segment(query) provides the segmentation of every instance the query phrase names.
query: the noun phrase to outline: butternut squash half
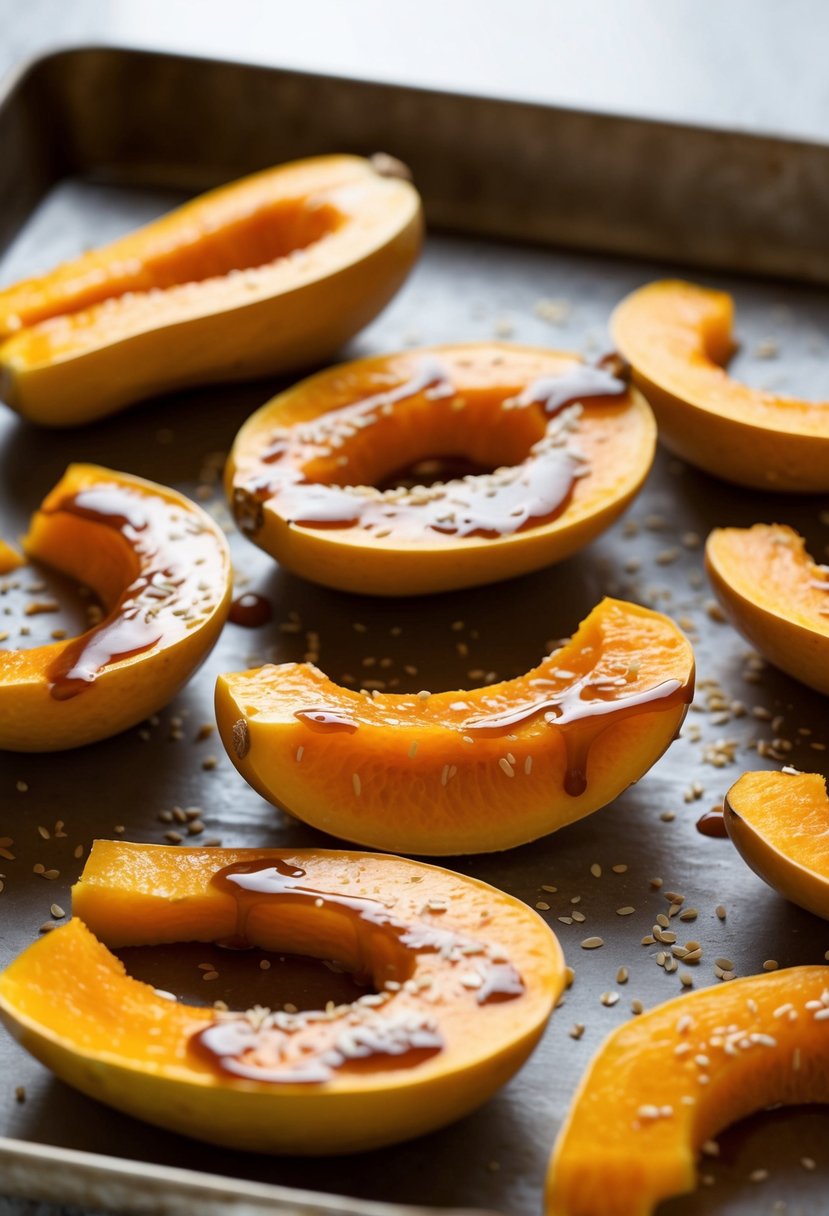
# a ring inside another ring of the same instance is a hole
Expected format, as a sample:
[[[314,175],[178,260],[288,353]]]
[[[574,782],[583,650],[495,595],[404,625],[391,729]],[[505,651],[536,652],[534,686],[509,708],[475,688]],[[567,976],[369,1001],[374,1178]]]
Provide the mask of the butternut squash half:
[[[318,850],[287,851],[188,849],[98,841],[74,891],[74,919],[30,946],[0,977],[0,1015],[19,1041],[59,1077],[85,1093],[153,1124],[228,1147],[280,1153],[321,1154],[358,1151],[412,1137],[450,1122],[483,1102],[521,1066],[539,1038],[564,984],[564,963],[556,937],[536,913],[520,901],[479,881],[417,862],[379,855]],[[187,940],[224,942],[335,960],[373,987],[355,1002],[305,1014],[263,1009],[224,1013],[165,1000],[151,986],[130,978],[107,947]]]
[[[546,1216],[650,1216],[660,1200],[695,1189],[695,1156],[705,1141],[731,1123],[774,1104],[829,1103],[829,967],[803,966],[735,981],[679,997],[616,1029],[600,1048],[578,1090],[555,1147],[548,1176]]]
[[[689,642],[668,617],[635,605],[606,599],[590,615],[567,644],[523,677],[478,689],[414,695],[377,694],[372,697],[338,686],[310,664],[271,666],[219,677],[216,690],[216,714],[222,742],[242,775],[261,795],[324,832],[376,848],[430,856],[502,850],[544,836],[606,805],[654,764],[676,735],[693,694],[694,660]]]
[[[817,565],[806,551],[804,539],[789,526],[757,524],[748,529],[732,528],[715,529],[708,538],[705,553],[707,573],[719,601],[734,627],[764,656],[783,671],[820,692],[829,694],[829,568]]]
[[[615,309],[611,325],[614,343],[633,368],[634,380],[653,407],[662,442],[681,457],[728,482],[763,489],[809,493],[829,491],[829,403],[813,403],[746,386],[732,378],[724,368],[736,348],[732,334],[734,304],[730,295],[685,282],[669,280],[652,283],[633,292]]]
[[[382,175],[370,160],[335,154],[282,165],[209,192],[126,237],[0,292],[0,398],[41,425],[68,426],[89,422],[142,398],[191,385],[248,378],[306,366],[329,356],[376,315],[398,290],[418,255],[423,228],[419,195],[407,181]]]
[[[730,788],[724,803],[724,817],[728,833],[742,857],[761,878],[790,901],[829,920],[829,804],[825,779],[819,774],[758,771],[746,773]]]
[[[24,543],[27,554],[94,589],[105,607],[104,619],[78,637],[26,650],[0,649],[0,748],[24,751],[48,751],[79,746],[117,733],[139,722],[168,703],[212,649],[224,623],[230,603],[232,580],[228,546],[220,529],[204,510],[173,490],[133,476],[92,465],[72,464],[35,514]]]
[[[228,497],[241,531],[288,569],[316,582],[348,591],[384,595],[422,594],[491,582],[532,571],[575,553],[611,524],[639,490],[650,469],[655,449],[655,423],[643,397],[607,368],[585,365],[574,355],[498,342],[438,347],[361,360],[323,371],[271,400],[245,423],[235,441],[225,472]],[[400,472],[412,471],[411,483],[433,459],[465,463],[472,471],[428,484],[401,485]]]

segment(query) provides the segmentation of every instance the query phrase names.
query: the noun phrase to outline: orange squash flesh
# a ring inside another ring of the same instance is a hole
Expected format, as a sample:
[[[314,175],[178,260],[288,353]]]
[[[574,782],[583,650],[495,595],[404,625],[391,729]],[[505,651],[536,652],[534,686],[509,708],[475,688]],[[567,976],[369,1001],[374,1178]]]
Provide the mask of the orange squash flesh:
[[[148,395],[192,384],[257,376],[308,364],[330,354],[378,313],[400,286],[418,254],[422,225],[419,197],[409,182],[382,176],[367,159],[349,156],[324,156],[279,166],[207,193],[130,235],[0,292],[0,396],[31,419],[49,425],[74,425],[92,420]]]
[[[309,664],[287,664],[220,676],[216,691],[217,720],[223,743],[237,768],[259,793],[311,825],[348,840],[386,850],[433,855],[501,850],[541,837],[607,804],[655,763],[677,733],[693,691],[694,659],[688,640],[667,617],[632,604],[606,599],[591,613],[568,644],[522,677],[483,688],[422,695],[379,694],[370,698],[338,686]],[[544,713],[585,716],[560,726],[545,720]]]
[[[98,841],[74,892],[74,919],[29,947],[0,977],[0,1016],[25,1047],[69,1084],[139,1118],[219,1144],[259,1151],[313,1154],[356,1151],[414,1136],[457,1118],[490,1096],[524,1061],[539,1037],[564,984],[564,964],[556,938],[537,914],[521,902],[483,883],[417,862],[378,855],[315,850],[298,851],[189,849]],[[206,1055],[204,1034],[229,1025],[249,1031],[258,1014],[223,1015],[163,999],[150,986],[130,978],[106,946],[233,938],[242,929],[247,943],[264,949],[314,954],[372,974],[377,994],[322,1014],[279,1015],[276,1027],[264,1025],[238,1076],[238,1060]],[[292,872],[265,893],[233,892],[214,877],[228,866],[254,874]],[[429,1050],[380,1050],[382,1036],[411,1034],[413,1025],[432,1038]],[[481,1000],[482,986],[495,973],[509,972],[512,989],[502,984],[495,998]],[[322,1067],[328,1078],[315,1082],[307,1074]]]
[[[582,1081],[554,1150],[547,1181],[546,1216],[650,1216],[662,1199],[695,1189],[695,1155],[705,1141],[733,1122],[774,1104],[829,1103],[829,967],[803,966],[745,979],[681,996],[618,1028],[603,1044]]]
[[[734,627],[769,660],[788,674],[821,692],[829,694],[829,571],[811,559],[799,534],[788,526],[758,524],[748,529],[730,528],[716,529],[710,534],[706,546],[706,567],[713,589]]]
[[[78,746],[118,733],[166,705],[213,648],[227,616],[232,586],[229,552],[223,533],[205,511],[176,492],[140,478],[91,465],[72,464],[33,517],[24,545],[28,555],[94,589],[107,611],[102,621],[81,636],[26,650],[0,650],[0,748],[25,751],[47,751]]]
[[[25,563],[25,558],[20,554],[6,541],[0,539],[0,575],[5,575],[10,573],[17,569]]]
[[[724,803],[724,816],[729,835],[743,858],[760,877],[792,902],[829,920],[829,804],[825,779],[817,774],[758,771],[746,773],[730,788]]]
[[[736,347],[732,335],[733,301],[729,295],[686,282],[670,280],[651,283],[633,292],[614,310],[611,327],[615,345],[633,367],[634,379],[656,413],[660,439],[679,456],[727,481],[756,488],[810,493],[829,490],[829,403],[813,403],[746,386],[732,378],[724,367]]]
[[[606,372],[586,367],[575,355],[501,343],[481,343],[432,348],[361,360],[324,371],[274,398],[248,420],[235,440],[226,469],[226,490],[242,532],[282,564],[305,578],[344,590],[383,595],[421,594],[495,581],[534,570],[573,554],[611,524],[640,488],[654,459],[654,421],[642,397]],[[497,472],[406,491],[375,488],[402,471],[434,457],[462,458]],[[551,407],[548,398],[564,384],[572,386],[572,396]],[[587,396],[590,379],[599,389]]]

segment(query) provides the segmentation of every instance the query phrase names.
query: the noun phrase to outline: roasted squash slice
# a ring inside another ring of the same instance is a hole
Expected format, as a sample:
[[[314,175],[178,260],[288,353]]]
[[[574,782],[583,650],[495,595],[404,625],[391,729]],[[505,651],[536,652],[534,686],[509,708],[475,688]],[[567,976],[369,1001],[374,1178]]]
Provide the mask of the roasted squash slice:
[[[654,764],[678,731],[693,693],[694,659],[688,640],[667,617],[632,604],[607,599],[591,613],[568,644],[521,678],[469,691],[366,696],[338,686],[309,664],[284,664],[219,677],[215,710],[223,743],[240,772],[263,796],[323,831],[373,847],[427,856],[502,850],[543,836],[606,805]]]
[[[139,722],[168,703],[213,648],[227,615],[233,582],[226,538],[208,514],[177,492],[133,476],[92,465],[72,465],[35,514],[24,543],[27,554],[90,587],[99,595],[107,615],[81,636],[26,650],[0,650],[0,748],[25,751],[47,751],[78,746],[113,735]]]
[[[29,947],[0,977],[0,1016],[25,1047],[67,1083],[121,1110],[166,1128],[226,1146],[259,1151],[316,1154],[357,1151],[415,1136],[458,1118],[485,1100],[516,1071],[536,1044],[564,984],[564,964],[556,938],[539,916],[520,901],[476,880],[409,860],[348,852],[186,849],[97,841],[74,895],[74,919]],[[217,941],[333,959],[374,986],[356,1002],[310,1013],[257,1010],[227,1014],[165,1000],[150,986],[130,978],[102,942],[115,946],[180,941]]]
[[[724,367],[734,350],[732,298],[727,294],[682,281],[654,282],[633,292],[614,310],[611,329],[616,346],[633,367],[634,381],[646,396],[656,415],[661,441],[681,457],[724,480],[761,489],[804,492],[829,491],[829,403],[813,403],[746,386],[732,378]]]
[[[729,790],[724,805],[724,816],[729,835],[745,861],[762,879],[792,902],[829,920],[829,804],[825,779],[817,774],[758,771],[744,774]]]
[[[679,997],[616,1029],[600,1048],[580,1086],[555,1147],[548,1176],[546,1216],[650,1216],[660,1200],[695,1189],[695,1155],[705,1141],[731,1123],[773,1104],[829,1103],[829,967],[807,965],[735,981]]]
[[[419,252],[422,224],[419,195],[407,181],[382,175],[369,160],[338,154],[281,165],[210,192],[116,242],[0,292],[0,398],[35,422],[55,426],[83,424],[145,397],[189,385],[248,378],[306,366],[332,354],[386,305],[407,276]]]
[[[788,526],[758,524],[748,529],[732,528],[715,529],[709,536],[706,546],[706,567],[713,588],[732,624],[762,655],[788,674],[821,692],[829,694],[829,571],[811,559],[799,534]]]
[[[422,594],[495,581],[544,567],[579,550],[612,523],[641,487],[653,461],[656,425],[643,398],[607,368],[584,365],[575,355],[499,343],[439,347],[362,360],[324,371],[274,398],[248,420],[235,441],[226,470],[227,493],[241,531],[288,569],[314,581],[343,590],[382,595]],[[434,458],[484,470],[407,488],[399,484],[401,471],[412,470],[414,482]]]

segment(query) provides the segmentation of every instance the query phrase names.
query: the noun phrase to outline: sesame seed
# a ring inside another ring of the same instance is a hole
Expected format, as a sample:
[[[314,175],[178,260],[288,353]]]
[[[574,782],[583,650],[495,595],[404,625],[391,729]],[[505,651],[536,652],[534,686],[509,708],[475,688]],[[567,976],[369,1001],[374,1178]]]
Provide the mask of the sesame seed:
[[[537,901],[535,905],[535,909],[542,911],[546,911],[550,910],[550,904],[544,901]]]
[[[585,1027],[582,1023],[575,1023],[569,1031],[570,1037],[576,1040],[581,1039],[584,1033]]]
[[[498,762],[500,769],[509,777],[513,777],[515,774],[514,769],[506,757],[501,757]]]
[[[55,919],[60,919],[64,918],[66,914],[63,908],[56,903],[52,903],[50,910],[51,914]]]
[[[641,1000],[634,998],[631,1002],[630,1007],[633,1014],[637,1016],[642,1014],[644,1011],[644,1006]]]
[[[601,865],[597,863],[593,863],[590,867],[590,871],[591,875],[595,878],[600,878],[602,875],[602,869]]]
[[[734,965],[730,959],[723,957],[719,957],[715,959],[715,966],[724,971],[734,971]]]
[[[618,969],[616,977],[616,982],[619,984],[627,983],[629,976],[629,972],[627,967],[623,966]]]
[[[612,866],[612,872],[619,874],[626,873],[629,867],[625,864],[617,864]]]
[[[810,1157],[802,1157],[799,1162],[804,1169],[811,1171],[816,1169],[816,1161]]]
[[[593,937],[589,937],[585,939],[580,943],[582,949],[589,950],[600,948],[605,944],[601,937],[595,936]]]
[[[769,1171],[766,1169],[760,1168],[752,1171],[749,1175],[749,1179],[751,1182],[758,1183],[767,1180],[769,1176]]]
[[[360,796],[361,792],[361,780],[358,774],[355,771],[352,775],[352,785],[355,796]]]
[[[768,959],[763,962],[763,969],[768,972],[777,970],[779,966],[777,960],[772,959]]]
[[[632,906],[624,906],[616,909],[616,915],[624,917],[631,915],[635,913],[635,908]]]
[[[614,992],[605,992],[601,994],[600,1000],[603,1006],[607,1007],[611,1007],[618,1003],[620,997],[618,993]]]

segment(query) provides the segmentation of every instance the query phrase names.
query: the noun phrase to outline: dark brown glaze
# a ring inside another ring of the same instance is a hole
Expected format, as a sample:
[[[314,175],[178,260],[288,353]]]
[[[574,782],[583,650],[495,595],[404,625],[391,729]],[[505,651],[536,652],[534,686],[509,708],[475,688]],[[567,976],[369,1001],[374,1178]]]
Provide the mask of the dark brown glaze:
[[[259,474],[247,476],[234,487],[234,511],[241,530],[254,533],[263,525],[262,504],[267,501],[288,524],[319,529],[360,527],[379,540],[391,535],[404,540],[418,539],[426,531],[438,536],[494,539],[553,521],[568,507],[577,478],[587,472],[576,456],[568,449],[556,417],[567,407],[591,398],[617,397],[629,391],[626,383],[604,367],[578,364],[558,375],[539,378],[509,403],[515,410],[541,406],[548,420],[546,433],[520,463],[488,473],[468,475],[443,482],[385,491],[352,487],[314,478],[308,471],[316,459],[329,459],[335,450],[344,450],[352,436],[422,396],[451,410],[457,394],[446,369],[432,356],[423,358],[409,379],[392,389],[330,411],[309,422],[279,433],[259,461]]]
[[[524,703],[506,710],[465,720],[460,728],[464,734],[500,737],[543,715],[546,724],[560,731],[566,750],[565,792],[574,797],[583,794],[587,787],[587,770],[590,750],[596,738],[612,724],[640,714],[659,711],[690,703],[694,688],[675,679],[667,680],[652,688],[632,693],[625,693],[623,685],[594,683],[590,672],[563,689],[538,700]]]
[[[109,665],[145,652],[162,643],[182,637],[188,628],[216,606],[216,592],[210,582],[205,564],[215,549],[207,531],[175,503],[118,483],[108,483],[86,488],[42,511],[47,515],[68,514],[120,533],[136,555],[140,572],[101,623],[63,646],[47,671],[51,695],[57,700],[67,700],[86,690]],[[186,538],[187,562],[180,560],[177,554],[183,547],[178,542]]]
[[[696,828],[702,835],[714,838],[726,838],[728,833],[723,810],[711,809],[700,816],[696,823]]]
[[[232,601],[227,619],[232,623],[247,628],[257,628],[267,624],[273,617],[273,608],[271,602],[264,596],[254,593],[244,593]]]
[[[258,1026],[245,1016],[229,1015],[196,1033],[189,1041],[190,1050],[220,1071],[242,1078],[272,1083],[325,1083],[340,1069],[413,1067],[442,1049],[445,1044],[433,1016],[410,1008],[398,1013],[388,1003],[389,991],[384,991],[386,1001],[349,1023],[321,1014],[268,1014]],[[318,889],[309,883],[306,871],[278,857],[234,864],[215,873],[210,882],[236,901],[237,921],[234,935],[226,944],[239,949],[249,944],[248,923],[253,910],[264,905],[306,906],[328,916],[332,911],[348,918],[353,928],[359,962],[356,971],[368,977],[378,968],[377,956],[383,957],[379,988],[397,990],[414,972],[417,953],[437,953],[453,965],[461,963],[481,978],[474,998],[479,1005],[517,998],[526,991],[520,975],[506,959],[489,957],[486,945],[466,935],[418,921],[403,922],[379,899]],[[379,950],[378,933],[384,941]]]

